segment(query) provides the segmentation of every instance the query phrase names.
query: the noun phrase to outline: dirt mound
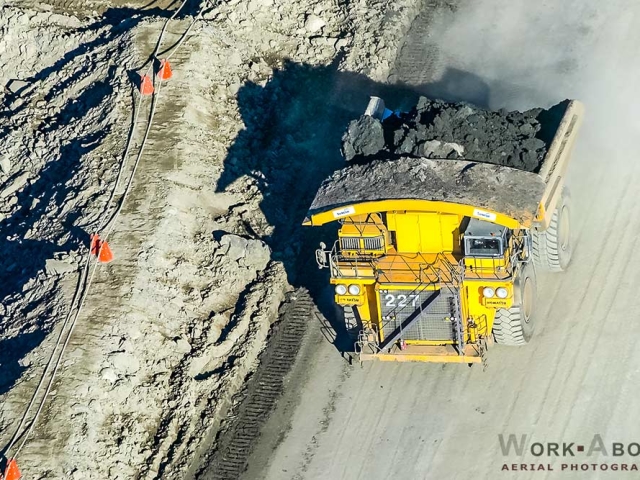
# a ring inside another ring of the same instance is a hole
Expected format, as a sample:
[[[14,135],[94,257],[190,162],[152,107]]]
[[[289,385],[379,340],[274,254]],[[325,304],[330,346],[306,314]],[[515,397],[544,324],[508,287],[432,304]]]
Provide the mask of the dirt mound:
[[[411,156],[436,159],[466,159],[512,167],[532,172],[538,171],[568,103],[564,101],[548,109],[536,108],[524,112],[503,110],[497,111],[484,110],[465,103],[451,103],[421,97],[415,108],[406,113],[396,113],[381,121],[365,116],[351,122],[343,138],[343,154],[347,160],[364,160],[368,157],[389,158],[400,156]]]

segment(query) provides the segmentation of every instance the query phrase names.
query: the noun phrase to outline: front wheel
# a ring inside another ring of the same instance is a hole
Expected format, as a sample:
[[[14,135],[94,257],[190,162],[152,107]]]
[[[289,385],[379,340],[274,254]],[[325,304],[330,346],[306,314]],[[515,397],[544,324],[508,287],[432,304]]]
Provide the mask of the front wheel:
[[[508,309],[500,309],[496,311],[493,327],[493,332],[496,343],[504,345],[519,346],[527,344],[533,335],[534,329],[534,316],[537,297],[535,271],[531,263],[523,265],[519,277],[514,284],[514,299],[512,307]]]

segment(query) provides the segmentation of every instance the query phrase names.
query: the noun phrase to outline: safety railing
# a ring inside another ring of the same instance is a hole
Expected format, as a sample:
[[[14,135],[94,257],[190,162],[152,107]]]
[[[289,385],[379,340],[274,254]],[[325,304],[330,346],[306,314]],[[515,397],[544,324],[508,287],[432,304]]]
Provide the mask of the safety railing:
[[[453,263],[442,253],[438,253],[431,261],[419,253],[410,255],[406,254],[397,254],[382,256],[368,255],[364,254],[356,256],[342,254],[339,241],[335,241],[330,251],[319,249],[316,253],[318,264],[321,268],[329,268],[333,278],[345,278],[344,270],[350,270],[353,274],[348,277],[361,278],[374,278],[379,281],[387,283],[393,283],[392,275],[407,275],[412,278],[411,283],[450,283],[459,284],[464,276],[464,265],[460,263]],[[381,266],[383,260],[387,262],[386,267]]]
[[[368,275],[366,271],[374,271],[375,261],[381,257],[362,253],[356,256],[346,255],[342,255],[339,240],[336,240],[330,250],[326,250],[323,243],[321,249],[316,250],[316,260],[320,268],[329,268],[332,278],[341,278],[345,277],[339,264],[346,265],[351,269],[353,273],[352,277],[357,278],[373,278],[375,275]]]
[[[421,253],[410,256],[406,254],[393,254],[391,261],[389,255],[380,256],[368,254],[363,254],[354,256],[341,254],[339,241],[336,241],[330,251],[317,249],[316,256],[320,268],[329,268],[333,278],[372,278],[385,283],[394,283],[394,277],[407,276],[411,278],[410,283],[448,283],[459,284],[463,279],[484,278],[492,278],[498,280],[506,280],[513,276],[515,269],[520,263],[528,261],[530,248],[515,245],[507,251],[508,261],[504,262],[504,257],[475,259],[467,256],[456,263],[451,262],[445,254],[437,254],[434,260],[429,261]],[[344,270],[349,270],[351,274],[345,275]]]
[[[484,337],[485,338],[489,335],[488,326],[488,321],[486,315],[482,314],[480,316],[468,319],[467,328],[469,331],[473,331],[473,333],[477,340]]]

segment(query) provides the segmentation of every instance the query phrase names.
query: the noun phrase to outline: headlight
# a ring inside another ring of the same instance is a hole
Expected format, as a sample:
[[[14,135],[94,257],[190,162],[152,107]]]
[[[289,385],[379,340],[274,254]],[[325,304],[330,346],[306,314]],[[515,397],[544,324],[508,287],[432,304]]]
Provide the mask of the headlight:
[[[346,286],[342,284],[338,284],[335,288],[335,293],[338,295],[345,295],[347,292],[347,288]]]
[[[483,290],[483,294],[485,298],[490,298],[494,297],[495,293],[495,290],[491,287],[485,287]]]
[[[496,289],[496,296],[502,299],[507,298],[508,294],[508,293],[507,289],[503,287],[500,287]]]
[[[360,288],[358,285],[354,284],[350,285],[349,284],[348,290],[349,294],[354,295],[358,295],[360,292]]]

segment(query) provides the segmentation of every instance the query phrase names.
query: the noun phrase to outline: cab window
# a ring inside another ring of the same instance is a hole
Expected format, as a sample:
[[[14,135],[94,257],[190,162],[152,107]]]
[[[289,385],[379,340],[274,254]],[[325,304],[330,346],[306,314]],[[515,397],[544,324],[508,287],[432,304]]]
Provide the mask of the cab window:
[[[503,255],[503,246],[501,238],[489,237],[472,237],[470,238],[465,238],[465,255],[477,257],[498,257]]]

